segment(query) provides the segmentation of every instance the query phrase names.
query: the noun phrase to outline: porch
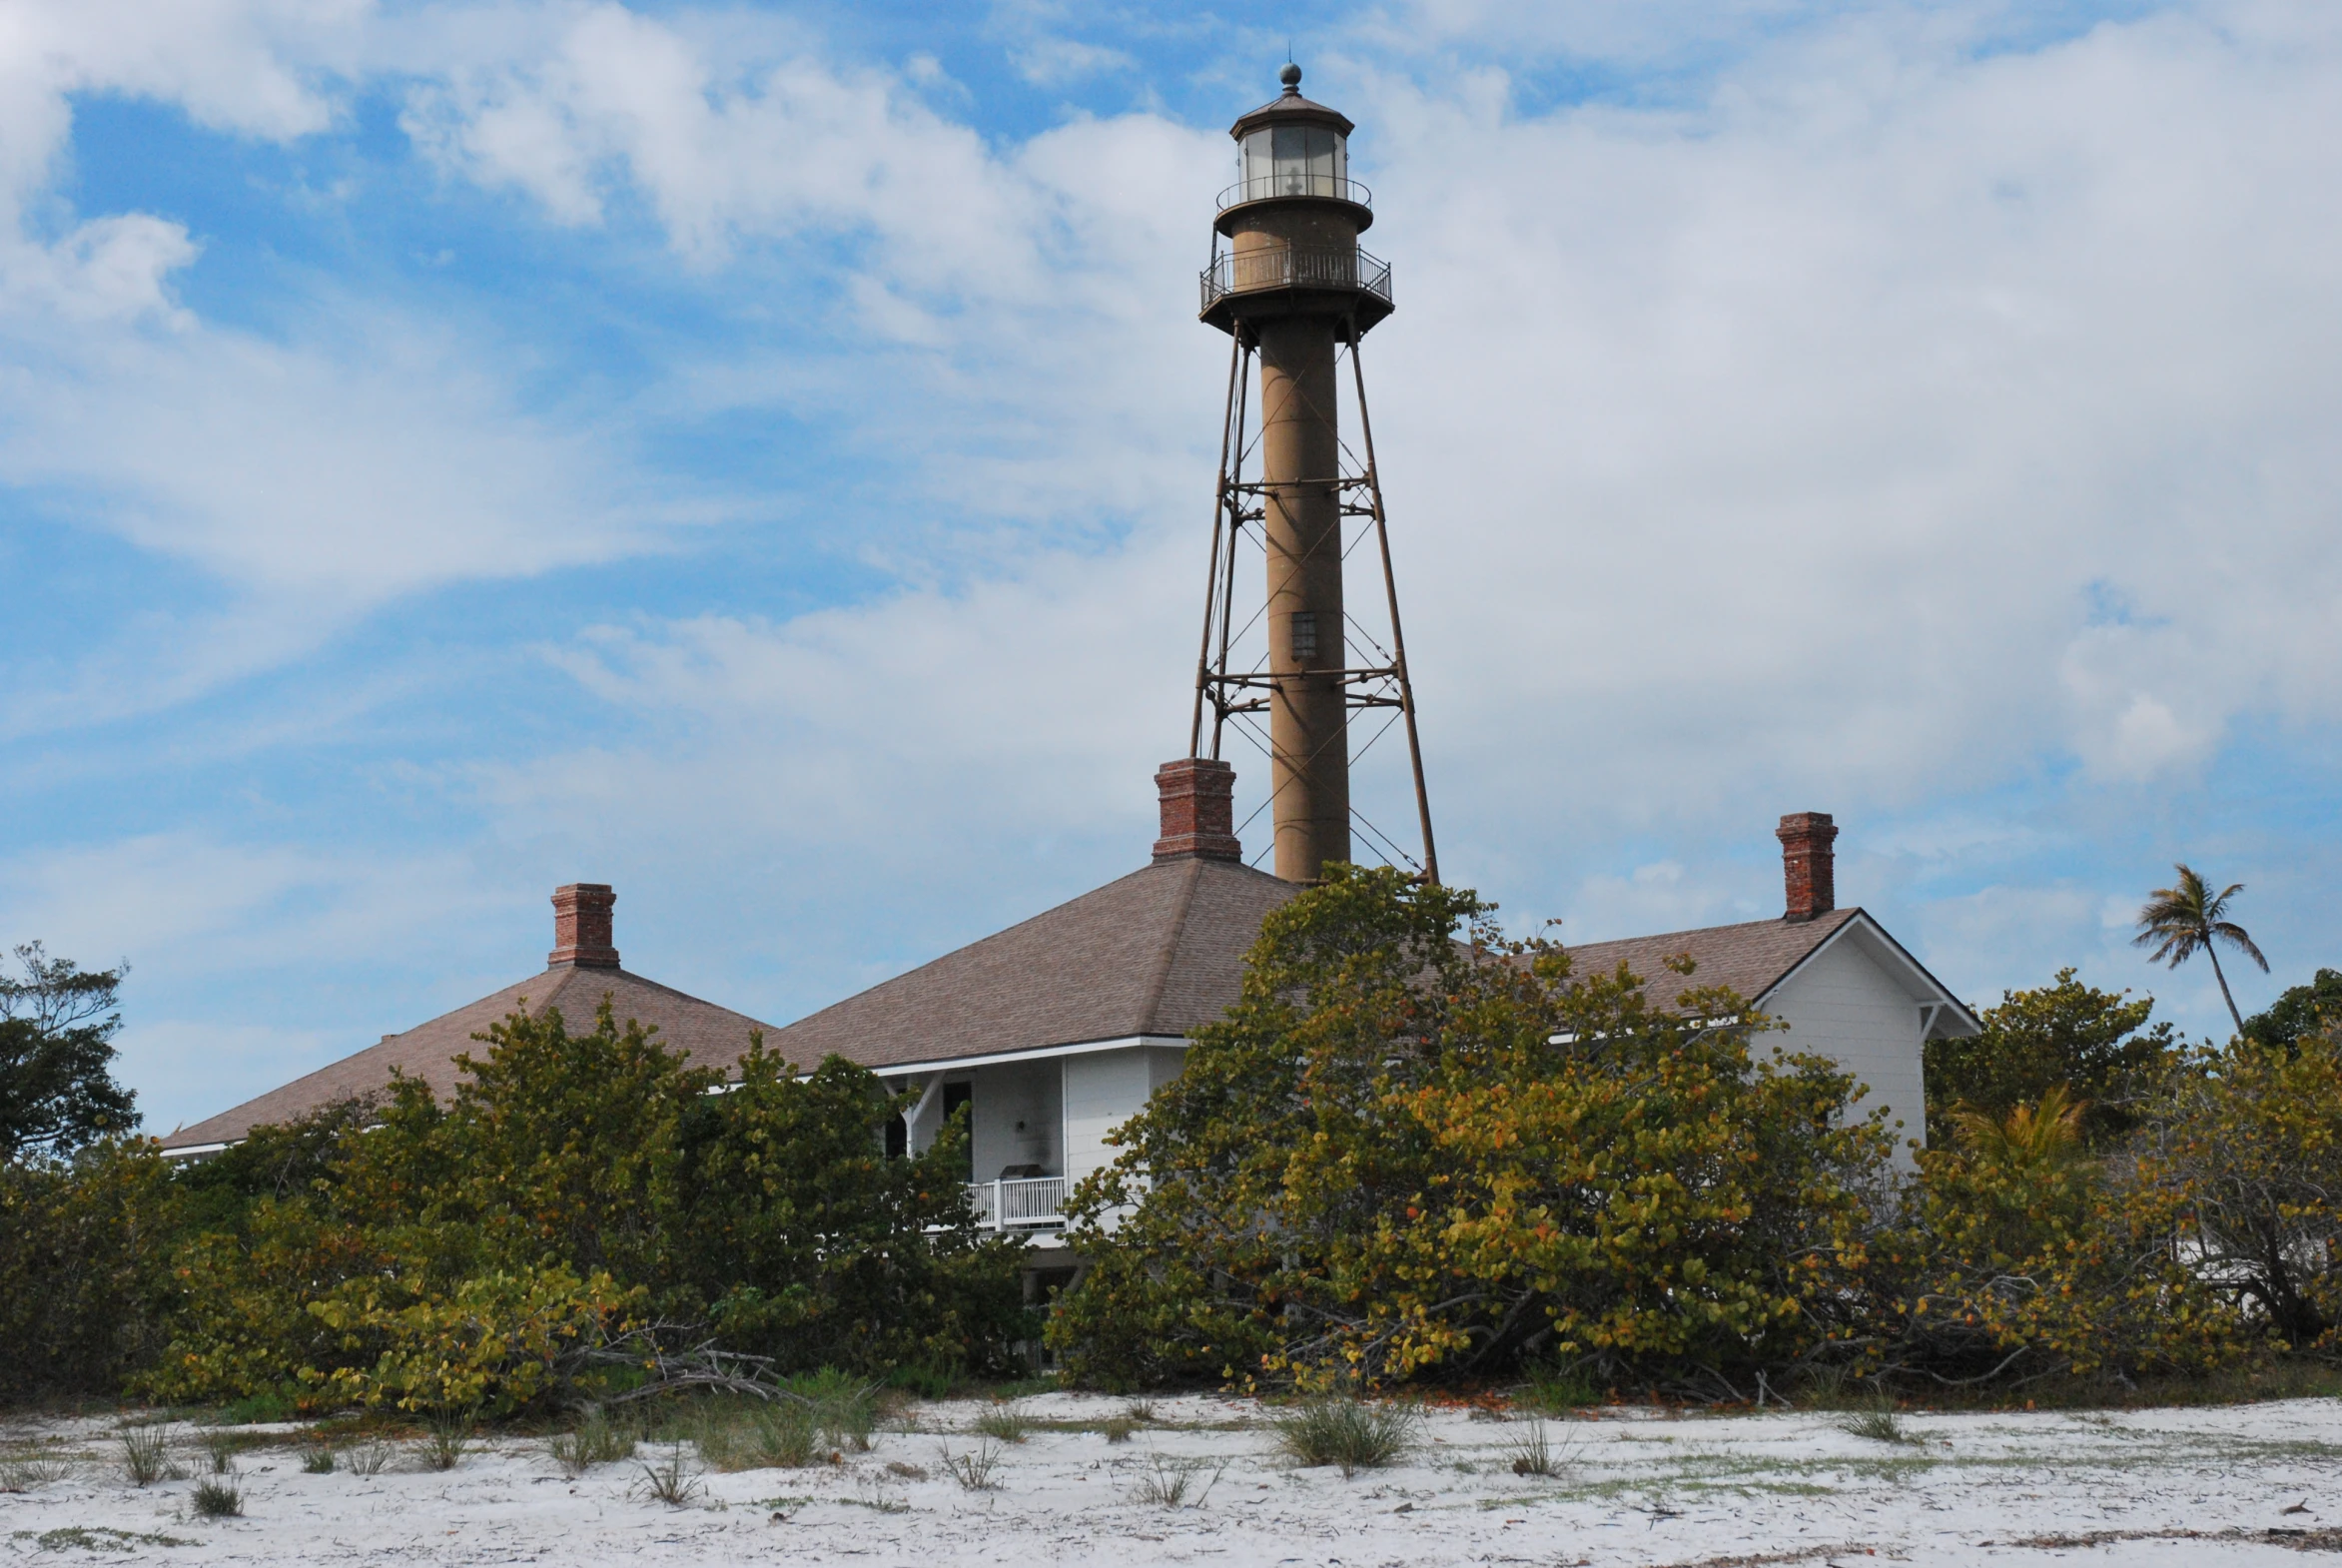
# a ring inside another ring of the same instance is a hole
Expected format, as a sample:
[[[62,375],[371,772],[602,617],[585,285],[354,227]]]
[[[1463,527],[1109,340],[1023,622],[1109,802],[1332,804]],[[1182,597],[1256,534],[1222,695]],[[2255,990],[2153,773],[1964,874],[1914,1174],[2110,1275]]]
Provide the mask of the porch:
[[[967,1184],[969,1204],[979,1228],[997,1231],[1061,1230],[1067,1223],[1063,1211],[1070,1183],[1064,1176],[1003,1177]]]

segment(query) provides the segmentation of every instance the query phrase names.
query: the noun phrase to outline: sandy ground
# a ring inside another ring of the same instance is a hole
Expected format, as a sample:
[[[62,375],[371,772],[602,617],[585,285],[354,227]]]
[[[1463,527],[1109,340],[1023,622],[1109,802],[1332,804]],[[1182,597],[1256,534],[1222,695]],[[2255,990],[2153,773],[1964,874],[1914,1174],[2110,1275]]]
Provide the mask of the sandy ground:
[[[984,1451],[974,1403],[921,1404],[840,1466],[702,1474],[691,1505],[672,1508],[649,1495],[641,1462],[607,1465],[567,1478],[536,1441],[496,1440],[433,1473],[411,1444],[377,1475],[305,1473],[291,1447],[258,1447],[237,1461],[246,1516],[211,1520],[194,1514],[192,1476],[135,1488],[124,1477],[110,1419],[0,1425],[0,1448],[20,1455],[37,1443],[51,1461],[1,1472],[23,1489],[0,1494],[0,1562],[719,1564],[770,1561],[890,1565],[1206,1563],[1234,1568],[1451,1564],[1723,1565],[1790,1562],[2278,1564],[2342,1548],[2342,1402],[2324,1400],[2110,1414],[2022,1413],[1906,1416],[1908,1443],[1858,1438],[1819,1413],[1707,1416],[1618,1410],[1546,1423],[1558,1475],[1516,1475],[1514,1446],[1531,1425],[1458,1410],[1429,1414],[1399,1464],[1351,1476],[1282,1459],[1265,1411],[1243,1400],[1192,1397],[1155,1401],[1156,1423],[1121,1445],[1091,1427],[1125,1408],[1119,1399],[1051,1393],[1018,1405],[1039,1424],[1022,1443],[998,1445],[993,1487],[968,1491],[949,1475],[945,1456]],[[1149,1499],[1151,1481],[1185,1474],[1189,1488],[1177,1507]],[[186,1427],[184,1459],[204,1466]]]

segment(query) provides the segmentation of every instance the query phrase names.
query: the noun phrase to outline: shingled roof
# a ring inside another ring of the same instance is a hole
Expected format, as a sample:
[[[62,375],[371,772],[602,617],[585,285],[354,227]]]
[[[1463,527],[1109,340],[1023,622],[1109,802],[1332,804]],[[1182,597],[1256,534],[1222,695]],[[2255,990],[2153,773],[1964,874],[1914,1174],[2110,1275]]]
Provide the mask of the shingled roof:
[[[1727,987],[1749,1002],[1758,1002],[1848,922],[1863,914],[1860,909],[1841,909],[1798,922],[1774,919],[1567,947],[1575,979],[1613,974],[1621,964],[1649,984],[1646,992],[1654,1002],[1672,1002],[1678,989]],[[1687,955],[1695,962],[1694,974],[1679,981],[1666,968],[1669,959]],[[1661,987],[1661,981],[1678,981],[1674,991]]]
[[[805,1067],[834,1054],[875,1070],[1134,1037],[1177,1038],[1218,1017],[1238,995],[1244,958],[1266,916],[1299,888],[1229,860],[1191,856],[1161,861],[779,1030],[768,1043],[786,1059]]]
[[[555,962],[543,973],[398,1034],[278,1089],[165,1137],[165,1152],[198,1150],[237,1142],[258,1126],[288,1121],[340,1100],[384,1088],[393,1068],[427,1083],[441,1098],[451,1095],[461,1076],[453,1060],[459,1054],[485,1055],[487,1048],[473,1037],[517,1011],[536,1017],[557,1008],[571,1031],[588,1030],[602,1001],[608,998],[617,1019],[656,1027],[661,1043],[700,1064],[728,1066],[746,1051],[752,1031],[777,1034],[773,1027],[615,967],[615,951],[607,948],[606,963]]]
[[[607,944],[606,904],[598,937],[568,929],[547,972],[454,1011],[165,1139],[167,1149],[193,1150],[237,1141],[258,1125],[287,1120],[386,1083],[393,1067],[448,1095],[459,1080],[453,1057],[480,1049],[473,1037],[513,1011],[559,1009],[571,1027],[583,1027],[606,996],[618,1018],[656,1025],[664,1042],[700,1063],[730,1066],[758,1029],[784,1059],[807,1069],[834,1054],[878,1072],[1140,1038],[1177,1039],[1220,1017],[1240,993],[1244,959],[1266,916],[1300,889],[1216,854],[1181,852],[779,1029],[625,972]],[[1697,967],[1689,984],[1726,987],[1759,1002],[1850,923],[1861,920],[1890,946],[1893,941],[1857,908],[1800,920],[1772,919],[1570,947],[1577,975],[1608,974],[1622,964],[1647,981],[1667,981],[1666,960],[1687,954]]]

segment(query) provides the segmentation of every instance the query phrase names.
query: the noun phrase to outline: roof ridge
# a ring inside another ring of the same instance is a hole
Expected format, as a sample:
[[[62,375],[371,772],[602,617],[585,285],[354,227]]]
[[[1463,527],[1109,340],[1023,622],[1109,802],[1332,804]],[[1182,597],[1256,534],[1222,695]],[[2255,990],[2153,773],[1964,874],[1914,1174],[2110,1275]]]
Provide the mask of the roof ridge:
[[[1862,906],[1842,906],[1806,921],[1793,923],[1780,916],[1701,927],[1562,944],[1565,949],[1584,949],[1633,943],[1657,942],[1676,937],[1688,937],[1735,931],[1750,931],[1762,928],[1792,931],[1801,928],[1812,930],[1831,930],[1857,915],[1868,915]]]
[[[1154,971],[1142,996],[1137,1021],[1138,1031],[1143,1034],[1155,1022],[1195,902],[1195,892],[1200,880],[1201,859],[1193,859],[1182,866],[1179,892],[1175,901],[1169,936],[1156,958]]]

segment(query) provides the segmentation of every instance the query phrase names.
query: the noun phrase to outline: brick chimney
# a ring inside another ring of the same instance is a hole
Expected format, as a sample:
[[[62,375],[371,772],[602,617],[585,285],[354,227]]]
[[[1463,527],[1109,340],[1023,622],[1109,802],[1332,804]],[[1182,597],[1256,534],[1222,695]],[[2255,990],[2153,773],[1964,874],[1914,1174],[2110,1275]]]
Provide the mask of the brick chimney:
[[[1161,765],[1156,775],[1161,805],[1162,836],[1153,847],[1154,863],[1192,858],[1241,862],[1243,851],[1233,831],[1232,807],[1233,767],[1223,761],[1186,757]]]
[[[607,884],[570,884],[557,888],[551,896],[555,914],[555,948],[548,956],[548,966],[617,969],[620,955],[613,945],[614,890]]]
[[[1809,921],[1835,909],[1834,854],[1832,846],[1838,832],[1829,813],[1803,812],[1783,815],[1776,833],[1783,845],[1786,898],[1785,920],[1791,924]]]

